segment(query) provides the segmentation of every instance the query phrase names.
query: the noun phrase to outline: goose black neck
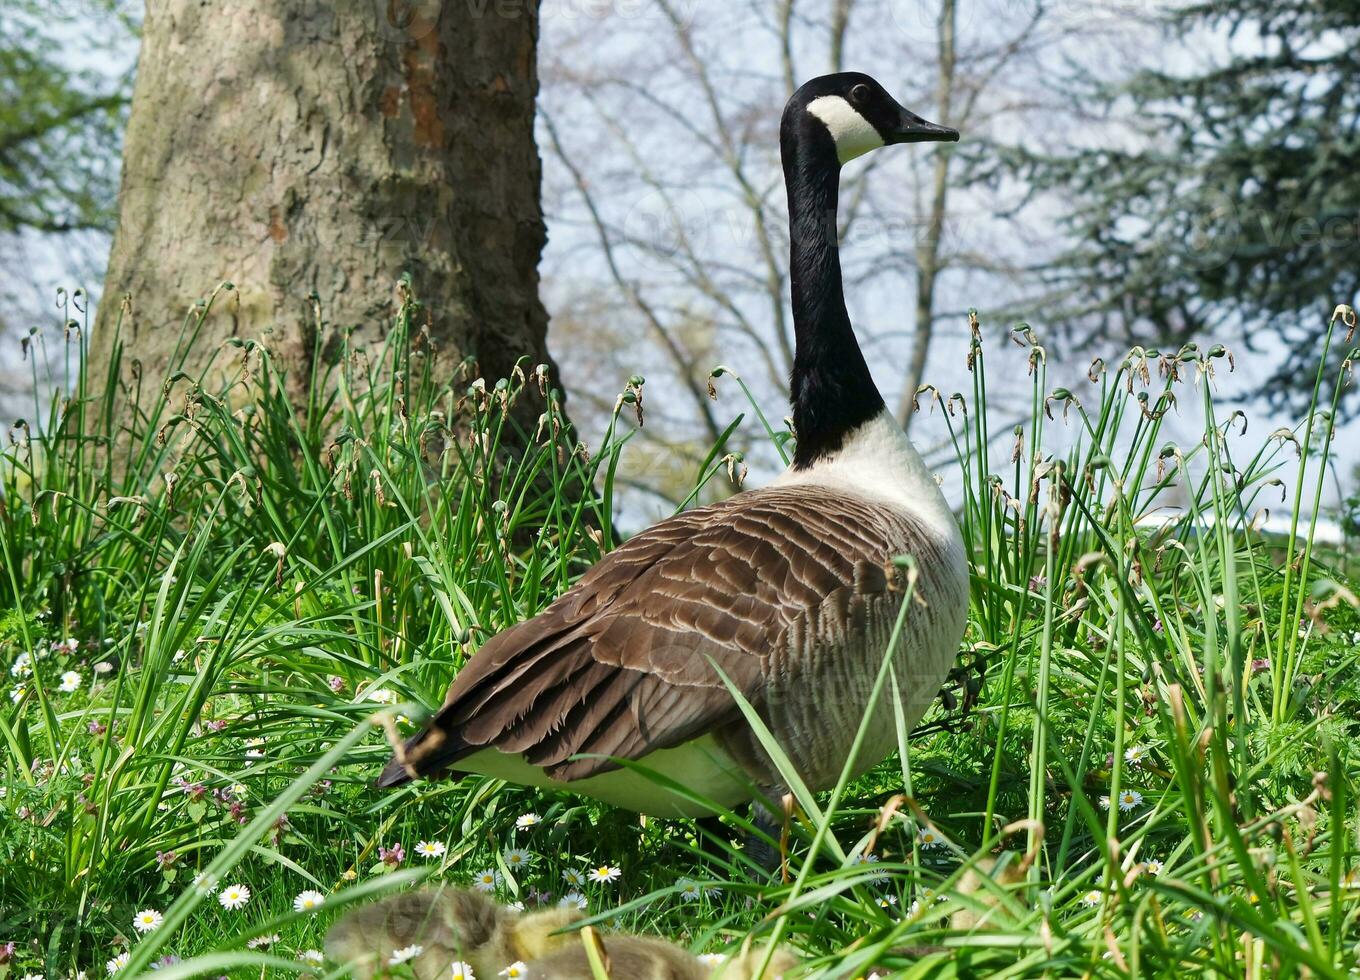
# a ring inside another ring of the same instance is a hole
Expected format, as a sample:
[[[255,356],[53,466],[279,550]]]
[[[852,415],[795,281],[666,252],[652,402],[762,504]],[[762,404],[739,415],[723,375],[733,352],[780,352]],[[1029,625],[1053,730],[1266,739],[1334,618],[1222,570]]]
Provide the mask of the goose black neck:
[[[796,346],[790,382],[793,420],[797,441],[793,467],[803,469],[840,449],[848,433],[883,411],[884,402],[875,385],[854,334],[845,305],[838,249],[837,222],[839,167],[834,146],[829,139],[800,139],[785,131],[781,145],[790,216],[792,304]]]

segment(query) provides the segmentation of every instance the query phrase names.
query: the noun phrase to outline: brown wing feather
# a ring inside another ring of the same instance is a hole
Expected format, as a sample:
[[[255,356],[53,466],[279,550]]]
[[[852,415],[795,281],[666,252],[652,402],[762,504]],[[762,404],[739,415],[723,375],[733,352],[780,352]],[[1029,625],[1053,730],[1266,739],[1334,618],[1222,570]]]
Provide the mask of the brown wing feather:
[[[493,636],[455,678],[440,712],[407,745],[405,764],[421,775],[435,773],[486,747],[520,754],[558,779],[579,779],[617,767],[606,759],[574,758],[583,754],[637,759],[738,719],[738,709],[713,667],[715,663],[758,709],[770,653],[809,612],[837,594],[883,590],[882,563],[892,554],[895,521],[871,503],[826,489],[806,486],[755,491],[663,521],[634,537],[596,564],[575,586],[536,617]],[[401,782],[401,766],[389,765],[380,784]]]

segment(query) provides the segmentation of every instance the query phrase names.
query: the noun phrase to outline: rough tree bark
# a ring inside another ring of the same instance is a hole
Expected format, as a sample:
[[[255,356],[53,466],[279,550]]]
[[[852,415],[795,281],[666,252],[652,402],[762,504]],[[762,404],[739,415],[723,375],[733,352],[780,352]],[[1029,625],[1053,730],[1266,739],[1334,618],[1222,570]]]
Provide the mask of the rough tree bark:
[[[489,380],[507,375],[520,355],[546,363],[546,314],[538,296],[538,261],[546,237],[539,200],[540,162],[533,138],[538,0],[168,0],[148,0],[143,42],[126,139],[118,224],[92,349],[95,359],[109,356],[121,297],[131,294],[133,317],[121,330],[125,354],[142,362],[144,378],[157,378],[170,360],[188,304],[226,278],[237,286],[211,315],[185,369],[201,368],[226,337],[261,338],[290,373],[290,388],[304,390],[316,336],[308,295],[319,295],[324,318],[337,328],[361,325],[374,337],[396,309],[396,281],[407,270],[433,315],[433,334],[451,363],[473,352]]]

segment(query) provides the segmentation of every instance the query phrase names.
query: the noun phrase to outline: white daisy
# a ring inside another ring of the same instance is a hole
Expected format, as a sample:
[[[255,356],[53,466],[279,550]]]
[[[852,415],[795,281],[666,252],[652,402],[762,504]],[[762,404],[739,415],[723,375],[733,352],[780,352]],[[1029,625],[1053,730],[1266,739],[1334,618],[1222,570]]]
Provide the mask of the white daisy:
[[[1143,801],[1143,797],[1141,793],[1136,790],[1126,789],[1120,793],[1118,804],[1121,811],[1128,812],[1140,805]]]
[[[26,686],[22,684],[18,684],[11,689],[10,698],[13,703],[18,703],[24,697],[27,692]]]
[[[506,977],[512,980],[517,980],[517,978],[523,978],[528,976],[527,964],[523,961],[516,961],[503,970],[498,972],[498,976]]]
[[[938,832],[929,827],[922,827],[918,832],[917,837],[917,841],[922,848],[932,848],[944,846],[944,839]]]
[[[254,937],[247,941],[247,948],[254,949],[263,949],[268,948],[281,939],[278,933],[273,934],[267,934]]]
[[[1111,798],[1107,795],[1100,796],[1099,804],[1102,809],[1108,810],[1111,805]]]
[[[1153,859],[1146,862],[1144,866],[1145,873],[1151,876],[1158,876],[1163,872],[1164,868],[1163,862]]]
[[[503,856],[506,866],[513,870],[517,870],[526,867],[532,863],[533,859],[533,855],[529,851],[521,849],[508,849]]]
[[[723,965],[726,961],[727,957],[723,954],[717,953],[705,953],[698,956],[700,963],[709,968],[714,968]]]
[[[365,695],[365,699],[381,704],[395,704],[398,700],[398,696],[395,691],[385,688],[375,688],[368,691]]]
[[[559,900],[558,905],[562,907],[574,907],[584,911],[587,907],[587,899],[578,891],[572,890],[567,893]]]
[[[1092,889],[1084,894],[1080,900],[1080,902],[1083,906],[1092,907],[1098,906],[1102,900],[1102,893],[1096,889]]]
[[[297,959],[310,965],[319,966],[324,964],[325,960],[325,956],[320,950],[312,949],[307,949],[297,952]]]
[[[472,883],[474,888],[480,891],[487,892],[493,892],[502,882],[502,875],[498,870],[492,869],[488,869],[478,873],[474,878]]]
[[[80,673],[74,670],[70,670],[63,673],[60,681],[59,690],[63,693],[72,693],[78,690],[82,681],[82,677]]]
[[[516,821],[516,829],[530,829],[541,822],[541,818],[537,813],[529,812],[519,816]]]
[[[698,882],[688,878],[682,878],[677,881],[677,887],[678,893],[682,900],[687,901],[696,901],[702,896],[703,892]]]
[[[472,965],[462,961],[456,961],[451,965],[450,980],[476,980]]]
[[[10,669],[11,675],[17,677],[30,675],[32,672],[32,655],[26,651],[18,655]]]
[[[418,944],[413,944],[393,951],[388,960],[389,965],[398,965],[409,961],[420,955],[423,951],[423,947]]]
[[[294,912],[312,912],[320,908],[325,903],[325,897],[321,892],[314,890],[304,890],[295,897],[293,904]]]
[[[562,870],[562,877],[565,883],[572,888],[581,888],[585,883],[585,877],[578,869],[570,868]]]
[[[162,913],[154,909],[145,909],[136,914],[133,921],[133,928],[140,933],[147,933],[159,927],[164,921]]]
[[[588,879],[592,882],[597,883],[612,883],[618,879],[621,875],[621,869],[615,866],[606,865],[602,865],[597,867],[592,868],[587,874]]]
[[[417,855],[427,859],[435,859],[444,855],[447,849],[445,844],[441,842],[419,841],[415,846],[414,850]]]
[[[251,892],[248,886],[239,883],[227,886],[221,890],[218,896],[219,903],[228,910],[238,910],[246,905],[251,897]]]
[[[1128,748],[1124,754],[1124,758],[1129,764],[1137,766],[1148,756],[1149,751],[1146,747],[1139,745],[1135,745]]]
[[[898,904],[898,896],[890,894],[888,895],[879,897],[875,900],[879,906],[886,909]]]
[[[875,854],[859,854],[854,857],[851,862],[852,866],[859,866],[859,867],[876,865],[880,860],[879,856]],[[875,883],[881,883],[887,880],[888,876],[887,872],[877,868],[874,868],[873,872],[868,876],[868,880]]]
[[[106,972],[111,976],[117,973],[125,967],[130,958],[130,954],[124,951],[106,962]]]

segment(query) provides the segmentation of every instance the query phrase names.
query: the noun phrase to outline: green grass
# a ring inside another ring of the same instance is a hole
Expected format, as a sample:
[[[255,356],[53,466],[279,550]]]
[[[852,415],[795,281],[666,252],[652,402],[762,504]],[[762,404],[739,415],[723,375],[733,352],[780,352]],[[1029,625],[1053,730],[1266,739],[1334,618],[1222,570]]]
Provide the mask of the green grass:
[[[474,385],[470,365],[446,364],[424,340],[420,305],[409,298],[385,342],[321,357],[305,403],[293,405],[265,347],[232,343],[215,352],[213,373],[140,379],[141,396],[85,377],[83,321],[68,329],[72,397],[17,428],[0,473],[0,662],[16,692],[0,705],[0,944],[16,944],[0,975],[103,973],[106,961],[129,951],[128,975],[170,953],[187,962],[157,975],[258,976],[308,968],[296,955],[317,948],[337,908],[428,876],[457,885],[494,869],[503,900],[556,902],[571,888],[563,874],[603,862],[622,868],[618,882],[579,887],[593,918],[709,951],[775,935],[804,952],[808,976],[883,976],[1344,975],[1356,968],[1360,910],[1357,730],[1360,725],[1360,622],[1342,561],[1313,547],[1310,522],[1332,447],[1329,423],[1348,375],[1331,372],[1351,340],[1349,310],[1338,311],[1318,373],[1314,410],[1295,432],[1239,459],[1238,419],[1213,400],[1212,376],[1229,368],[1221,348],[1138,352],[1095,369],[1079,390],[1049,389],[1046,354],[1026,328],[990,356],[1033,377],[1031,416],[1013,434],[990,431],[984,349],[975,325],[968,394],[937,398],[956,446],[964,493],[960,517],[974,563],[970,625],[950,691],[891,760],[827,796],[802,795],[787,883],[768,884],[736,848],[744,815],[732,814],[733,834],[707,841],[691,822],[649,820],[577,799],[473,777],[383,793],[368,786],[388,752],[377,713],[420,716],[486,636],[539,610],[615,543],[613,474],[626,447],[644,384],[631,378],[609,427],[586,451],[560,437],[554,400],[537,432],[524,432],[506,408],[540,398],[537,373]],[[1288,494],[1299,522],[1296,547],[1253,531],[1257,508],[1279,505],[1276,470],[1297,449],[1306,464]],[[1163,432],[1168,409],[1205,420],[1200,439],[1172,446]],[[717,445],[695,476],[696,489],[727,473],[729,446]],[[310,888],[327,895],[321,912],[293,913],[293,896]],[[216,895],[233,882],[250,886],[246,907],[226,910]],[[159,910],[166,922],[143,937],[132,926],[139,909]],[[979,882],[968,870],[990,855],[1009,873]],[[191,349],[207,303],[187,318],[181,348]],[[234,383],[208,391],[194,380],[224,370]],[[508,848],[532,852],[527,869],[506,863]],[[997,469],[995,445],[1014,439],[1015,454]],[[415,855],[420,840],[445,846],[436,860]],[[1169,523],[1145,518],[1174,501]]]

